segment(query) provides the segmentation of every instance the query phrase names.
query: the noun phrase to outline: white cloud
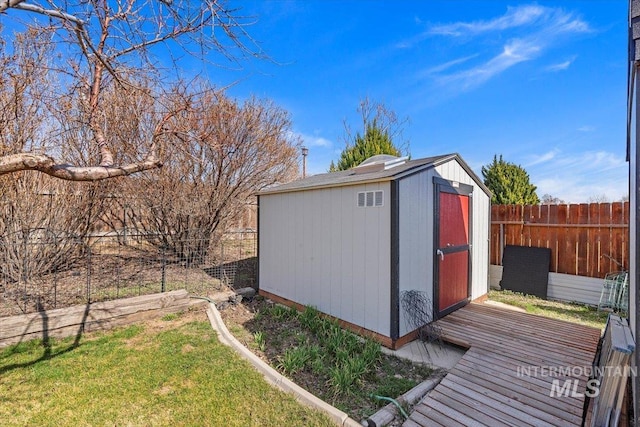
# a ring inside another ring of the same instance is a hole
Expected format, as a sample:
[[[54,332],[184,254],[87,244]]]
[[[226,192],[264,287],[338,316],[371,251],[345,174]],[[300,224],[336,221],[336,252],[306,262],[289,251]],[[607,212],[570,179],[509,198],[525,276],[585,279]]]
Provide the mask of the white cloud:
[[[531,24],[538,20],[546,14],[550,9],[535,5],[525,5],[516,7],[508,7],[505,15],[488,21],[462,22],[458,22],[450,24],[432,26],[429,32],[432,34],[455,36],[470,35],[487,32],[495,31],[499,31]]]
[[[577,130],[581,132],[592,132],[596,130],[595,126],[585,125],[580,127]]]
[[[526,166],[524,167],[528,167],[536,165],[542,163],[548,162],[554,159],[560,152],[557,148],[547,152],[540,155],[536,155],[532,156],[530,161],[524,165]]]
[[[446,35],[456,37],[467,35],[474,36],[469,42],[482,43],[481,35],[500,30],[506,38],[511,36],[502,47],[502,52],[496,54],[482,63],[471,68],[446,74],[449,69],[478,55],[472,55],[444,63],[431,69],[433,74],[444,73],[435,76],[437,82],[450,87],[455,92],[461,92],[477,87],[518,64],[536,59],[562,40],[561,35],[569,35],[583,33],[590,31],[589,25],[580,18],[559,8],[552,8],[533,5],[527,5],[509,8],[504,15],[487,21],[463,22],[435,26],[430,29],[430,34]],[[575,57],[564,62],[547,67],[549,71],[558,71],[570,66]]]
[[[606,194],[611,201],[615,201],[628,194],[628,165],[623,157],[607,151],[590,151],[579,153],[564,153],[557,149],[550,153],[545,153],[537,158],[547,160],[529,164],[525,168],[530,176],[532,183],[537,186],[538,195],[548,194],[572,203],[586,203],[590,197]]]
[[[308,148],[313,147],[321,147],[330,148],[334,145],[332,141],[323,137],[315,135],[311,135],[300,133],[293,134],[298,137],[302,140],[302,144]]]
[[[580,153],[572,153],[568,154],[564,153],[556,157],[555,167],[560,166],[565,169],[572,172],[580,172],[581,175],[586,171],[592,171],[595,177],[599,173],[618,168],[626,168],[627,166],[624,158],[613,153],[605,151],[587,151]]]
[[[578,17],[561,9],[532,5],[523,5],[516,7],[507,7],[507,12],[502,16],[487,21],[459,22],[432,26],[428,32],[433,35],[441,35],[457,37],[462,36],[473,36],[486,33],[516,29],[522,27],[536,27],[550,30],[554,32],[583,32],[590,31],[589,25]]]
[[[478,56],[478,54],[473,54],[475,55],[471,55],[456,59],[447,62],[430,68],[424,71],[423,75],[427,75],[439,73],[444,71],[455,66],[466,62]]]
[[[515,7],[507,7],[507,12],[502,16],[488,21],[460,22],[430,26],[427,30],[409,38],[396,43],[395,47],[401,49],[409,48],[431,36],[436,35],[440,35],[457,37],[465,35],[470,36],[488,32],[504,30],[534,23],[540,16],[545,14],[548,9],[535,5],[526,5]],[[422,24],[422,20],[415,18],[416,24]]]
[[[443,76],[438,79],[441,84],[450,85],[454,85],[460,91],[468,90],[484,83],[499,74],[519,63],[533,59],[538,56],[542,48],[539,46],[526,40],[516,40],[511,41],[503,47],[503,51],[499,54],[488,61],[478,66],[449,75]]]
[[[558,63],[549,65],[550,66],[545,67],[545,71],[554,72],[562,71],[568,69],[575,59],[575,57],[572,58],[567,60],[563,62]]]

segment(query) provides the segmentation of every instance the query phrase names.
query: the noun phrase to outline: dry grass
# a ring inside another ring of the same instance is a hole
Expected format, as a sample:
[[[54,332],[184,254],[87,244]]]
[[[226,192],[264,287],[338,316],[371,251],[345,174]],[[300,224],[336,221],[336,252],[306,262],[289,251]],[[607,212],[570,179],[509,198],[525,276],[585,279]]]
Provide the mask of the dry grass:
[[[254,248],[254,240],[227,240],[216,253],[212,253],[202,266],[188,265],[183,261],[158,252],[147,244],[137,244],[133,246],[121,246],[113,244],[95,243],[90,256],[79,264],[68,270],[31,278],[25,283],[9,283],[0,281],[0,317],[16,315],[28,312],[64,307],[91,302],[110,300],[179,289],[186,289],[190,294],[205,296],[224,289],[226,283],[232,283],[238,287],[255,285],[255,258],[237,258],[243,256],[250,256]]]
[[[559,301],[544,300],[537,297],[520,293],[509,291],[501,291],[491,290],[489,293],[489,299],[522,308],[529,313],[571,322],[600,329],[604,329],[609,313],[605,311],[599,311],[595,308],[584,304],[559,302]]]

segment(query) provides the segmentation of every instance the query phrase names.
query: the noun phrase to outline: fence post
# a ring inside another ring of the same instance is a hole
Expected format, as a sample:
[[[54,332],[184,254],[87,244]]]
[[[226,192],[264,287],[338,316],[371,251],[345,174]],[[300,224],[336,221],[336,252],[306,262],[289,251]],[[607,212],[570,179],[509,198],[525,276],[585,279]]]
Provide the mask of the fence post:
[[[87,244],[87,265],[86,288],[86,299],[88,304],[92,303],[91,302],[91,272],[92,268],[91,251],[91,246]]]
[[[58,270],[57,268],[54,272],[54,302],[53,307],[57,309],[57,288],[58,274]],[[57,235],[53,232],[54,238],[54,244],[57,249],[58,246]],[[49,232],[51,233],[50,229]]]
[[[27,287],[28,279],[27,267],[28,245],[28,234],[25,236],[23,231],[24,250],[23,255],[23,259],[22,278],[24,286],[24,312],[27,313],[28,295],[28,285]]]
[[[499,226],[499,230],[500,236],[499,240],[500,250],[499,257],[500,255],[499,264],[500,265],[502,265],[502,262],[505,244],[505,236],[504,225],[502,222]]]
[[[166,253],[165,248],[163,245],[161,248],[162,263],[161,280],[161,292],[163,293],[165,292],[166,280]]]

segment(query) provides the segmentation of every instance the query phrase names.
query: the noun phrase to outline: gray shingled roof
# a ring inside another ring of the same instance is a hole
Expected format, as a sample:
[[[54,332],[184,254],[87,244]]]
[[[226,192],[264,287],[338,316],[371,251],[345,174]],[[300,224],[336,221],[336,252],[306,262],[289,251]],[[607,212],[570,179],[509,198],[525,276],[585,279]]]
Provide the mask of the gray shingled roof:
[[[449,154],[407,161],[406,163],[384,171],[357,174],[352,170],[334,172],[315,175],[302,179],[262,190],[259,194],[269,194],[305,190],[324,187],[329,187],[347,185],[365,182],[385,181],[392,180],[410,171],[429,168],[453,159],[458,158],[463,166],[471,175],[475,177],[475,175],[461,159],[457,153]]]

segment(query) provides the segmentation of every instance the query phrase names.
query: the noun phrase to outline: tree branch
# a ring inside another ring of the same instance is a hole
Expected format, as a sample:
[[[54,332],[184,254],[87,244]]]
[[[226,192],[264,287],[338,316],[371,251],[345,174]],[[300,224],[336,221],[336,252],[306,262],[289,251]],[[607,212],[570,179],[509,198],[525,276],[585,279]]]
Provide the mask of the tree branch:
[[[20,4],[24,2],[26,0],[0,0],[0,13],[5,12],[7,9],[16,7]]]
[[[11,155],[0,157],[0,175],[29,170],[35,170],[57,178],[72,181],[96,181],[121,176],[126,176],[139,172],[158,168],[162,166],[162,163],[151,156],[146,160],[116,167],[93,166],[87,167],[82,167],[63,164],[56,164],[54,159],[49,156],[43,154],[27,153],[20,153]]]
[[[17,4],[11,5],[12,1],[10,0],[8,7],[13,7],[13,8],[31,12],[33,12],[52,17],[70,21],[82,26],[84,25],[84,21],[81,20],[75,16],[58,10],[50,9],[46,9],[42,7],[35,5],[23,3],[24,0],[12,0]],[[3,6],[7,6],[6,2],[5,4],[0,4],[0,12],[4,11]]]

